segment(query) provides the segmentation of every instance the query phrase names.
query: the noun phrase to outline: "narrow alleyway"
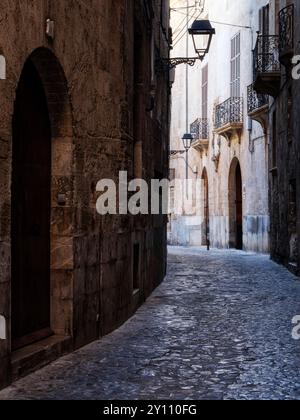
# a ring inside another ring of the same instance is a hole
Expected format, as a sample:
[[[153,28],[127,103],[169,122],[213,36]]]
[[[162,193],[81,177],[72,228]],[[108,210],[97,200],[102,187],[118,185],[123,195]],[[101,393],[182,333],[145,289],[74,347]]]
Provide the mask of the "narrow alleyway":
[[[198,249],[170,248],[168,278],[139,311],[133,319],[113,334],[70,355],[61,359],[40,371],[22,380],[0,393],[0,399],[149,399],[265,399],[300,398],[300,342],[292,339],[292,318],[300,312],[300,281],[283,268],[269,261],[268,257],[234,251],[206,251]]]

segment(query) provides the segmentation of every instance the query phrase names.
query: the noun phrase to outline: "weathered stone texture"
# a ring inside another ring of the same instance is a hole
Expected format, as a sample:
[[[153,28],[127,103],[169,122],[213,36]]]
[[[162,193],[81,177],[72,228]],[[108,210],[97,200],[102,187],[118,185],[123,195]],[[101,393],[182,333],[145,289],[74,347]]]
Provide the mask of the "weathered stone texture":
[[[72,336],[74,349],[114,329],[128,318],[160,282],[165,274],[166,241],[164,232],[166,219],[148,217],[139,219],[128,216],[98,216],[95,206],[98,195],[95,187],[101,178],[118,179],[119,170],[126,170],[130,179],[135,175],[134,162],[138,158],[134,155],[135,143],[140,142],[140,160],[142,175],[148,180],[158,173],[163,177],[167,176],[168,157],[169,103],[168,70],[155,71],[156,58],[167,57],[169,52],[167,39],[169,20],[168,2],[121,0],[91,0],[84,2],[73,0],[55,1],[45,0],[33,2],[27,0],[20,2],[12,1],[0,6],[0,53],[5,56],[7,64],[7,79],[0,82],[0,313],[6,319],[9,339],[0,342],[0,387],[10,382],[10,250],[11,198],[10,186],[12,162],[12,119],[17,86],[25,62],[30,57],[41,77],[47,99],[52,133],[52,200],[51,225],[51,327],[56,335]],[[140,292],[133,297],[133,247],[136,242],[140,245]],[[55,22],[55,40],[47,38],[45,31],[47,17]],[[154,89],[155,93],[153,109],[149,112],[150,94]],[[151,32],[153,36],[155,56],[151,57]],[[141,93],[137,107],[137,84]],[[141,43],[140,52],[136,47],[137,42]],[[141,33],[137,39],[137,27]],[[65,202],[60,205],[58,197]]]
[[[300,231],[300,208],[299,203],[300,171],[299,161],[300,155],[299,141],[300,127],[299,113],[300,93],[300,81],[292,79],[291,66],[282,66],[281,89],[273,104],[270,114],[270,167],[271,171],[270,176],[271,244],[271,252],[273,259],[286,265],[296,274],[300,275],[300,243],[299,239]],[[283,0],[277,6],[277,10],[285,7],[289,3],[294,3],[294,55],[300,55],[299,41],[300,33],[300,2],[287,2]],[[276,21],[276,34],[279,30],[278,20]],[[272,6],[275,11],[275,2],[272,0]],[[274,148],[275,150],[276,161],[274,161]]]

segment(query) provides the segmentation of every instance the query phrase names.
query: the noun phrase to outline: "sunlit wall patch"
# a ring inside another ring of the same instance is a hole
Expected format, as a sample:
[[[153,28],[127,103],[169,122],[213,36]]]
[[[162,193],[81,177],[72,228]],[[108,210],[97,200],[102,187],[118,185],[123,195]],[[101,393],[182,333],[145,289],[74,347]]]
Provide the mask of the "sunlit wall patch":
[[[0,340],[6,340],[7,337],[6,332],[6,320],[1,314],[0,317]]]
[[[1,80],[5,80],[6,78],[6,61],[5,57],[1,54],[0,55],[0,78]]]

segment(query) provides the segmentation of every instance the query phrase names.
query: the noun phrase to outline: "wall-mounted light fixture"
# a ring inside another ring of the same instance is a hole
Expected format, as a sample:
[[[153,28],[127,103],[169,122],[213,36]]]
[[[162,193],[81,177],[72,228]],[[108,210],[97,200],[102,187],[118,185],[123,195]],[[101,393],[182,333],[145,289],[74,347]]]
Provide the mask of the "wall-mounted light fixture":
[[[55,24],[53,20],[49,19],[47,19],[46,22],[46,34],[49,39],[54,40],[55,30]]]
[[[192,36],[195,50],[197,57],[178,57],[166,59],[161,60],[168,64],[171,69],[181,64],[185,64],[190,66],[194,66],[197,60],[203,61],[210,48],[213,36],[216,32],[212,26],[209,20],[196,20],[193,24],[189,30],[189,34]]]
[[[186,151],[186,193],[188,198],[188,188],[189,170],[189,150],[191,149],[192,143],[194,139],[192,135],[193,134],[187,133],[186,132],[182,138],[183,144]]]
[[[0,55],[0,80],[5,80],[6,78],[6,60],[4,56],[2,55]]]
[[[209,52],[213,36],[216,32],[212,26],[209,20],[195,20],[192,26],[189,30],[189,34],[192,36],[195,50],[198,55],[201,62]]]
[[[192,135],[193,134],[187,133],[182,137],[183,144],[186,151],[189,151],[191,147],[192,143],[194,139]]]

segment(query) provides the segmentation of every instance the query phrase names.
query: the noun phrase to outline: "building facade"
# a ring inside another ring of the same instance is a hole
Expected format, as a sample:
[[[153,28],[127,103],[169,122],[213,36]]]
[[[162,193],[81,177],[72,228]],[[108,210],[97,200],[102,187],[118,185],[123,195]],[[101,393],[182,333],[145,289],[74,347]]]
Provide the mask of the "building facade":
[[[296,66],[300,61],[299,55],[300,51],[299,45],[300,33],[300,5],[298,1],[279,1],[271,0],[267,14],[264,34],[259,36],[257,42],[254,66],[255,70],[255,87],[258,92],[269,95],[270,99],[269,121],[270,143],[269,163],[270,171],[269,179],[270,191],[271,231],[271,254],[273,259],[285,265],[295,273],[299,275],[300,260],[299,239],[300,220],[299,207],[299,182],[300,178],[299,167],[299,141],[300,129],[299,114],[300,82],[299,71]]]
[[[174,56],[195,56],[192,40],[187,41],[186,28],[196,19],[209,19],[216,30],[209,53],[202,63],[198,61],[194,67],[178,66],[173,91],[173,99],[171,133],[171,162],[172,176],[176,178],[185,178],[186,162],[181,139],[184,133],[189,132],[193,134],[194,140],[188,155],[188,171],[190,179],[201,180],[201,192],[193,190],[193,196],[201,199],[195,201],[194,214],[182,208],[174,212],[171,204],[177,203],[176,190],[171,192],[170,219],[168,232],[170,244],[193,245],[208,245],[221,248],[235,248],[264,253],[269,253],[268,153],[268,126],[267,121],[269,98],[264,96],[257,96],[253,88],[253,51],[267,0],[220,1],[199,2],[174,0],[172,4],[173,52]],[[187,22],[183,18],[181,6],[189,6]]]
[[[119,171],[127,171],[129,180],[138,177],[147,180],[166,177],[168,172],[169,104],[169,71],[160,63],[169,55],[169,1],[95,0],[84,2],[73,0],[56,1],[44,0],[36,2],[27,0],[20,2],[14,1],[1,5],[0,12],[0,302],[0,387],[66,352],[71,351],[108,333],[128,319],[166,275],[166,219],[162,216],[100,215],[96,212],[97,182],[105,177],[118,183]]]

